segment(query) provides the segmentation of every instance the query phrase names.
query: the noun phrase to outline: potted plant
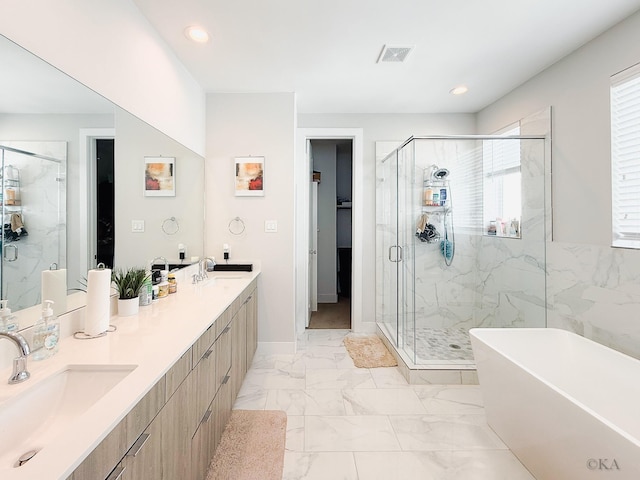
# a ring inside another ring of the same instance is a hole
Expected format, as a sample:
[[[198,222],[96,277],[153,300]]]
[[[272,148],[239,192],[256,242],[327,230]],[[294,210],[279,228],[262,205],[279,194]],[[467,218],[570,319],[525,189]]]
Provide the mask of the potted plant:
[[[118,293],[118,312],[119,316],[127,316],[137,314],[139,309],[139,301],[138,296],[143,285],[149,275],[145,269],[135,267],[126,269],[113,269],[111,277],[112,281]]]

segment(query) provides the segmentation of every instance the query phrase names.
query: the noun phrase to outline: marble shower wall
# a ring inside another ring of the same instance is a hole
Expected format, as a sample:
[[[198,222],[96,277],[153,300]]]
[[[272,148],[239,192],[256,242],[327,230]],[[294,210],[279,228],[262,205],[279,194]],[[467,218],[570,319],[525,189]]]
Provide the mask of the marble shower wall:
[[[4,165],[12,165],[20,171],[20,189],[21,205],[19,209],[14,207],[5,212],[4,224],[9,222],[11,213],[21,213],[25,229],[29,234],[12,243],[4,239],[4,248],[11,244],[17,248],[18,260],[10,262],[3,261],[2,268],[3,298],[8,298],[11,309],[15,311],[41,303],[41,272],[48,269],[52,263],[57,263],[60,268],[66,265],[66,219],[65,210],[66,198],[63,186],[65,181],[66,161],[66,142],[3,142],[6,145],[59,159],[58,163],[24,155],[7,152]]]
[[[547,246],[548,298],[548,327],[561,328],[574,332],[629,355],[640,358],[640,251],[629,249],[621,249],[604,246],[550,242]]]
[[[459,224],[455,213],[461,206],[452,192],[455,230],[455,257],[451,267],[445,265],[438,245],[415,242],[413,246],[415,265],[414,311],[407,305],[408,312],[415,313],[415,326],[432,328],[483,327],[544,327],[546,319],[545,274],[545,152],[543,140],[523,140],[521,144],[522,160],[522,238],[518,239],[483,235],[481,225],[471,233],[465,233],[465,226]],[[453,192],[474,188],[466,183],[460,170],[470,168],[470,155],[475,157],[473,164],[482,165],[481,150],[475,142],[446,140],[417,140],[416,142],[429,142],[431,146],[424,145],[416,149],[418,167],[434,163],[451,171],[451,188]],[[406,276],[409,285],[411,271]]]
[[[486,236],[482,235],[474,238],[476,247],[476,259],[475,270],[477,274],[476,292],[477,296],[474,313],[474,325],[485,327],[544,327],[546,323],[545,260],[545,203],[544,140],[522,140],[521,145],[522,202],[521,239]]]

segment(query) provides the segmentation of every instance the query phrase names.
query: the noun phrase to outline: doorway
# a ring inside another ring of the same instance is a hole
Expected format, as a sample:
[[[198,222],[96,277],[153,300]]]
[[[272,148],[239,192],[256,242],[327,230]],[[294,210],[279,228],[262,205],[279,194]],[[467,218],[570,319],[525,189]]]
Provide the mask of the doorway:
[[[107,267],[112,268],[114,264],[115,232],[114,203],[115,198],[114,177],[114,139],[96,139],[96,157],[95,161],[96,181],[96,217],[97,221],[96,230],[96,258],[97,264],[103,263]]]
[[[317,299],[317,303],[312,302],[311,313],[308,329],[351,329],[352,251],[353,150],[353,139],[312,139],[310,143],[310,164],[313,172],[311,198],[311,234],[312,255],[318,256],[310,262],[310,275],[311,297]]]
[[[80,243],[78,255],[79,272],[85,272],[97,266],[98,262],[98,243],[100,243],[98,229],[98,197],[102,198],[103,210],[112,210],[111,216],[114,217],[114,191],[105,197],[98,193],[99,175],[105,178],[110,178],[113,184],[115,168],[115,128],[85,128],[80,130],[80,143],[78,172],[79,182],[79,204],[80,214],[79,223],[81,231],[87,232],[87,240]],[[111,158],[103,165],[98,165],[98,157]],[[111,254],[111,263],[103,262],[109,266],[114,266],[113,254]],[[108,249],[112,247],[105,247],[102,251],[107,250],[107,262],[109,257]],[[111,235],[113,242],[115,238],[112,230]],[[102,153],[98,153],[98,148],[102,148]],[[111,143],[101,143],[103,141]]]
[[[357,213],[352,216],[352,265],[350,301],[351,319],[351,329],[356,332],[369,331],[369,324],[376,326],[373,322],[363,322],[363,269],[364,219],[362,215],[358,215],[358,206],[363,206],[363,162],[363,130],[359,128],[299,128],[296,132],[296,161],[294,166],[295,190],[295,260],[296,264],[295,275],[295,332],[301,335],[309,324],[312,300],[310,293],[310,272],[314,257],[310,231],[310,180],[312,176],[310,142],[316,139],[352,139],[353,157],[352,165],[353,173],[352,186],[353,192],[352,211]]]

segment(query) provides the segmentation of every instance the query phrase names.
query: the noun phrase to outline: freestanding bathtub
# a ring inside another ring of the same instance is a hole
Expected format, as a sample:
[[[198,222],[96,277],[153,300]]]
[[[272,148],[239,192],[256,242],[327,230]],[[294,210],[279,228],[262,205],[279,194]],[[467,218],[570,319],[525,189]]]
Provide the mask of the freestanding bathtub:
[[[587,479],[640,480],[640,361],[568,331],[548,328],[477,328],[469,330],[488,423],[537,480],[583,480]]]

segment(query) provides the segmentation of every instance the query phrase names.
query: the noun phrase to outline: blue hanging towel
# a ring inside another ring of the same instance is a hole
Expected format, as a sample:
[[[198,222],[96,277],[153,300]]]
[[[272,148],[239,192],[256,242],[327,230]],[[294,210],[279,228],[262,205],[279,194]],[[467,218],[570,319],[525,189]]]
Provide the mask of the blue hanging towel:
[[[453,243],[446,239],[440,242],[440,249],[442,254],[445,258],[447,260],[451,260],[453,256]]]

